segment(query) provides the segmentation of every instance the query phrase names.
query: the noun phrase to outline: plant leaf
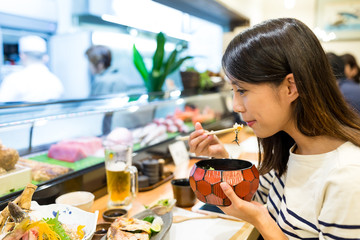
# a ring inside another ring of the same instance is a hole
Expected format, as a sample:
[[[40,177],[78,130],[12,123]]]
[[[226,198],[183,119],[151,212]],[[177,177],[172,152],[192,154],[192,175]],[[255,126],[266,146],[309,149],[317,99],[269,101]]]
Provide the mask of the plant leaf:
[[[166,77],[180,67],[181,65],[185,60],[193,58],[192,56],[188,56],[181,59],[177,61],[176,60],[177,54],[180,52],[175,49],[170,55],[167,60],[164,66],[163,77],[158,79],[158,85],[161,87],[164,83],[166,79]]]
[[[174,62],[175,62],[178,51],[175,49],[170,55],[167,60],[164,66],[164,74],[167,75],[169,74],[171,69],[172,69]]]
[[[162,88],[166,79],[167,75],[163,75],[165,74],[162,75],[156,79],[156,83],[154,91],[162,91]]]
[[[163,72],[161,71],[154,70],[151,74],[150,78],[151,80],[153,91],[161,91],[162,84],[160,83],[164,82],[162,80],[162,78],[165,76]],[[161,84],[160,88],[159,90],[159,86]]]
[[[194,57],[192,56],[189,56],[182,58],[176,62],[176,63],[172,65],[171,69],[170,69],[168,74],[170,74],[176,70],[181,66],[183,62],[189,59],[191,59]]]
[[[153,92],[154,90],[153,89],[154,85],[153,82],[154,82],[152,77],[150,74],[148,82],[145,84],[148,91],[149,92]]]
[[[162,87],[165,81],[167,76],[168,76],[170,70],[175,61],[177,54],[177,50],[174,50],[170,55],[167,60],[163,65],[163,70],[159,75],[155,81],[156,82],[156,86],[155,84],[156,91],[161,91],[162,89]],[[155,77],[154,75],[153,73],[153,77]]]
[[[140,74],[143,79],[145,83],[145,85],[147,85],[149,81],[149,74],[147,69],[146,68],[143,58],[136,48],[135,43],[133,46],[133,61],[136,68]]]
[[[161,31],[157,36],[157,47],[155,52],[153,56],[153,71],[160,71],[161,68],[163,63],[164,53],[164,49],[166,40],[164,35]]]
[[[162,75],[164,74],[162,71],[164,55],[165,50],[164,50],[166,39],[165,40],[165,36],[161,31],[157,36],[156,38],[157,42],[157,47],[155,52],[153,56],[153,66],[151,72],[151,78],[152,91],[161,91],[162,83],[161,85],[162,80]],[[160,83],[161,84],[160,89],[159,88]]]

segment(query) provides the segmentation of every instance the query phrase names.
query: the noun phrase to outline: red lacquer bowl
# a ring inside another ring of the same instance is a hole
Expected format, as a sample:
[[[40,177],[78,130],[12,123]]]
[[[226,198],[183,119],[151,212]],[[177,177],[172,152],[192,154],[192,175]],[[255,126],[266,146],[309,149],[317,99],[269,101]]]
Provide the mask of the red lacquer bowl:
[[[208,160],[202,160],[193,165],[189,178],[191,187],[198,199],[202,202],[220,206],[229,206],[231,203],[222,190],[220,186],[220,182],[227,182],[234,190],[237,195],[242,199],[249,201],[251,200],[257,189],[259,184],[259,174],[255,165],[248,161],[235,159],[210,159]]]

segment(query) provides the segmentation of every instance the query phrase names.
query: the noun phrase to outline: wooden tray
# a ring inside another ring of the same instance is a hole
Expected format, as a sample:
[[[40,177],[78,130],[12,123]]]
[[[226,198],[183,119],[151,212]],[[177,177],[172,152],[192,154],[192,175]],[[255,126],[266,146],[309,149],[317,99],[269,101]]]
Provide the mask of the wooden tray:
[[[139,192],[149,191],[150,190],[154,189],[159,186],[170,180],[174,178],[173,172],[166,172],[164,173],[165,177],[163,179],[156,183],[147,187],[141,188],[139,188]]]

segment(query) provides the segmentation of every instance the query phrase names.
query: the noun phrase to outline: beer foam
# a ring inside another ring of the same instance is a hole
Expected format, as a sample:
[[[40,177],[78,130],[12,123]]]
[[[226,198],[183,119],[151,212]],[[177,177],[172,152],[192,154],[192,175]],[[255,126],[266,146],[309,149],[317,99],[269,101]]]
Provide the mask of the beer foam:
[[[109,162],[107,163],[106,164],[106,169],[110,171],[122,171],[126,170],[127,166],[126,163],[122,162]]]

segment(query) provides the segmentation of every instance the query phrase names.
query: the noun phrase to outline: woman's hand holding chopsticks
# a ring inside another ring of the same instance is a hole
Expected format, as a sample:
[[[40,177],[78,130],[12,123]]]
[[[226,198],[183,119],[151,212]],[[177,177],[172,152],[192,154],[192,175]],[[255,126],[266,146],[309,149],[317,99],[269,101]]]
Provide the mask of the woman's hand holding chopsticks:
[[[233,127],[220,130],[214,131],[209,132],[204,130],[206,135],[217,135],[230,132],[235,132],[235,133],[243,129],[243,125],[242,124],[240,125],[236,123],[233,126]],[[189,140],[190,136],[180,136],[176,137],[176,140],[186,141]],[[202,127],[201,128],[202,130]]]
[[[226,151],[224,146],[214,134],[208,134],[212,132],[207,132],[203,129],[201,124],[198,121],[195,125],[195,131],[191,133],[189,137],[188,142],[190,148],[190,152],[195,153],[197,157],[198,156],[206,156],[218,158],[228,158],[229,156],[228,152]]]

